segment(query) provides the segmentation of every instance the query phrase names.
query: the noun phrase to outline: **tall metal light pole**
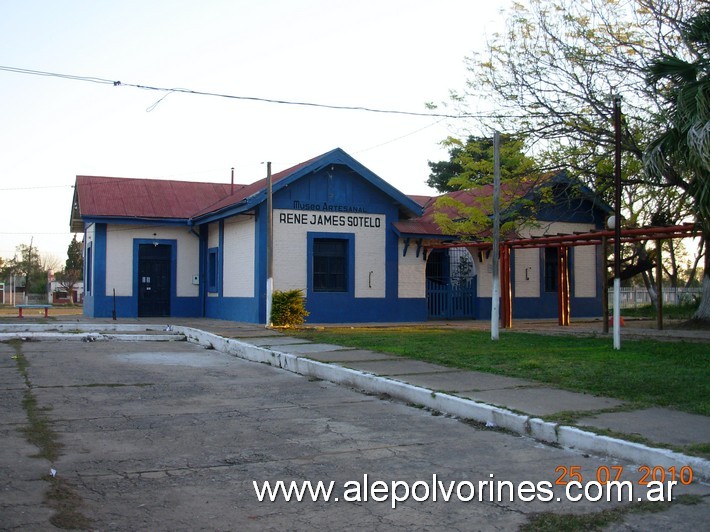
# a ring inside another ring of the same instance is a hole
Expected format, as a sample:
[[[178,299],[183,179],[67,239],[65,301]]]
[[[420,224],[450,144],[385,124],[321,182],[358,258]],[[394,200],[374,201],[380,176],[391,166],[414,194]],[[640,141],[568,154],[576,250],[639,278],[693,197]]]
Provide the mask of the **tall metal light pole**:
[[[493,201],[493,215],[494,213],[493,228],[492,285],[491,328],[491,340],[499,340],[499,331],[500,279],[499,270],[500,222],[500,136],[498,131],[494,131],[494,178]]]
[[[615,164],[614,187],[614,283],[613,306],[613,347],[618,351],[621,347],[621,336],[620,332],[621,322],[620,299],[621,265],[621,100],[620,96],[614,96],[613,103],[613,110],[615,134]]]

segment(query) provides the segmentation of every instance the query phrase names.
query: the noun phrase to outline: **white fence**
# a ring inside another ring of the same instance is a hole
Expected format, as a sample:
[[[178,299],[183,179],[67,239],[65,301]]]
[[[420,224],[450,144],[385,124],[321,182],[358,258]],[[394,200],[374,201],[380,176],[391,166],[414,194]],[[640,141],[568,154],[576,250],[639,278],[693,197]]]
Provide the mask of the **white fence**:
[[[622,287],[620,290],[620,308],[635,308],[639,306],[650,305],[651,301],[649,294],[645,287]],[[702,293],[702,288],[677,288],[667,287],[663,289],[663,305],[676,305],[685,303],[689,303],[700,297]],[[613,307],[613,288],[610,288],[608,292],[610,309]]]

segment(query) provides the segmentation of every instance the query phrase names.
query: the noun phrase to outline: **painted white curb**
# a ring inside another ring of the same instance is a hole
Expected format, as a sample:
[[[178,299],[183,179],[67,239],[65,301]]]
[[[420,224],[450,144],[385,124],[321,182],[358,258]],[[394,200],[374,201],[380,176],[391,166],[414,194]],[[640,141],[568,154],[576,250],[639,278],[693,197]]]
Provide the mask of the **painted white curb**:
[[[45,340],[82,341],[87,342],[117,340],[118,341],[186,341],[185,335],[179,334],[123,334],[92,332],[59,332],[18,331],[14,332],[4,332],[0,333],[0,341],[7,341],[15,339],[25,340],[30,339],[37,341]],[[141,330],[145,331],[145,327]]]
[[[112,334],[105,331],[124,332],[165,331],[166,326],[122,324],[1,324],[0,330],[9,332],[0,333],[0,341],[15,339],[106,341],[110,340],[143,341],[187,341],[250,361],[268,364],[298,374],[348,386],[371,393],[383,394],[447,414],[484,423],[490,427],[499,427],[544,442],[567,448],[626,460],[636,464],[648,464],[665,467],[691,466],[696,478],[710,480],[710,460],[688,456],[670,450],[652,447],[545,421],[541,419],[515,413],[505,409],[416,386],[385,377],[310,359],[306,357],[257,346],[239,340],[226,338],[198,329],[182,326],[171,326],[171,334]]]
[[[264,363],[306,376],[345,385],[371,393],[380,393],[448,414],[502,428],[547,443],[559,445],[563,447],[629,461],[635,464],[651,464],[666,467],[692,466],[696,478],[710,480],[710,461],[697,457],[693,457],[672,451],[600,435],[573,427],[561,425],[471,400],[436,392],[392,379],[279,351],[277,346],[273,349],[255,346],[239,340],[223,338],[215,334],[187,327],[175,326],[175,330],[183,333],[189,341],[216,349],[247,360]]]

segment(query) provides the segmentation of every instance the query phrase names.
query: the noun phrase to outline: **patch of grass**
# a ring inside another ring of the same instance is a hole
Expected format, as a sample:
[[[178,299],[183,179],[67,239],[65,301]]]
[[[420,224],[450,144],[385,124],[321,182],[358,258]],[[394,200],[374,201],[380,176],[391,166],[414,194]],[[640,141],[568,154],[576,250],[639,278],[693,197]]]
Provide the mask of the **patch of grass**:
[[[689,454],[710,460],[710,443],[695,443],[692,445],[687,445],[682,449],[682,453]]]
[[[22,404],[27,416],[28,424],[20,429],[27,441],[38,448],[38,452],[35,456],[47,459],[51,462],[55,461],[59,456],[62,446],[51,426],[47,413],[51,408],[40,407],[32,390],[32,385],[28,373],[29,364],[21,349],[22,342],[12,340],[11,344],[15,350],[13,358],[16,362],[17,368],[24,380],[25,386]]]
[[[48,476],[43,479],[49,482],[50,487],[46,495],[47,504],[56,511],[50,519],[51,524],[60,529],[73,530],[87,530],[91,528],[91,520],[82,514],[79,509],[84,502],[69,482],[59,477],[54,477]]]
[[[663,309],[663,317],[669,319],[688,320],[692,318],[699,305],[699,301],[694,302],[675,305],[670,305],[664,304]],[[655,306],[649,304],[639,306],[635,308],[623,308],[621,313],[625,317],[635,317],[656,318],[657,314]]]
[[[489,332],[438,328],[399,327],[395,328],[331,328],[324,330],[303,330],[290,333],[310,340],[393,354],[446,366],[529,379],[564,389],[611,397],[640,404],[668,407],[703,415],[710,415],[710,351],[707,344],[688,342],[663,342],[643,340],[625,340],[621,350],[614,350],[609,338],[602,338],[505,332],[498,341],[491,341]]]
[[[615,407],[593,410],[569,411],[561,411],[553,414],[541,416],[545,421],[561,424],[574,425],[578,419],[600,415],[600,414],[621,412],[637,410],[645,405],[643,405],[636,403],[625,403]]]
[[[27,416],[28,424],[20,429],[27,441],[38,448],[38,453],[32,457],[47,459],[51,464],[59,458],[63,446],[52,428],[47,413],[52,409],[47,407],[40,407],[34,393],[28,370],[30,366],[29,362],[22,352],[22,341],[14,340],[9,342],[15,349],[14,359],[18,370],[25,382],[25,387],[22,404]],[[50,519],[50,523],[59,529],[76,530],[85,530],[90,529],[91,521],[78,510],[83,502],[68,481],[55,476],[46,476],[42,478],[49,483],[49,488],[45,496],[45,503],[56,511]]]
[[[605,429],[589,426],[578,426],[580,429],[600,435],[637,443],[651,447],[658,447],[668,449],[675,452],[692,456],[697,456],[706,459],[710,459],[710,444],[699,444],[683,446],[654,442],[638,434],[634,434],[616,431],[609,429]]]

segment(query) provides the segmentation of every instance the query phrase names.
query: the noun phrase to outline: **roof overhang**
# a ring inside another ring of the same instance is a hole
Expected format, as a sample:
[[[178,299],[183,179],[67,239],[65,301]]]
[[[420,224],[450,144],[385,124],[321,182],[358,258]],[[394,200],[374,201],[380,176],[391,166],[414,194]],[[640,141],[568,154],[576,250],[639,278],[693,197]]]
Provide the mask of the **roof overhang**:
[[[83,231],[84,226],[92,223],[97,224],[97,223],[121,225],[139,225],[162,226],[168,225],[171,226],[182,226],[189,227],[190,225],[189,220],[185,219],[156,218],[138,217],[131,218],[123,217],[105,217],[93,216],[91,217],[83,217],[81,220],[82,226],[81,231]]]

